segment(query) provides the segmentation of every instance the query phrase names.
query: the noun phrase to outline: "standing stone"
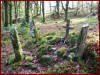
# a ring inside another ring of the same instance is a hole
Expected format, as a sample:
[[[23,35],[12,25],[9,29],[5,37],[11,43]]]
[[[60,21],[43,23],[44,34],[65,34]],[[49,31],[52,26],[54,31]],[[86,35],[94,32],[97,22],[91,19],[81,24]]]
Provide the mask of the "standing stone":
[[[35,27],[34,21],[30,20],[30,29],[32,37],[32,38],[36,38],[36,41],[38,39],[38,35]]]
[[[81,30],[80,33],[77,44],[77,48],[76,57],[82,57],[83,53],[84,53],[84,49],[86,45],[85,43],[87,35],[88,27],[89,27],[88,24],[86,25],[84,25]]]
[[[67,20],[66,29],[66,39],[67,39],[69,34],[69,30],[70,20]]]
[[[23,55],[22,49],[19,39],[18,34],[16,29],[15,28],[11,30],[10,35],[11,36],[12,44],[14,49],[15,57],[15,61],[18,61],[23,60],[24,56]]]

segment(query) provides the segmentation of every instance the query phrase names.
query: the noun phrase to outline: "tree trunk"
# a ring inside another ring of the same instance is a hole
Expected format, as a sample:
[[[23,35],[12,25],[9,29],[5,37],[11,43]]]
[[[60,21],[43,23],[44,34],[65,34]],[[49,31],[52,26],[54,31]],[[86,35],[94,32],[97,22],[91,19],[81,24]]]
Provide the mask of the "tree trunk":
[[[67,20],[66,29],[66,41],[67,39],[69,34],[69,30],[70,20]]]
[[[2,1],[1,13],[1,17],[2,21],[1,22],[3,23],[0,23],[4,25],[5,23],[5,17],[4,19],[5,15],[4,8],[5,10],[4,6],[5,8],[4,1]]]
[[[5,25],[3,26],[7,27],[8,25],[8,1],[4,1],[5,11]]]
[[[51,1],[49,1],[50,11],[51,13]]]
[[[25,17],[27,24],[29,21],[29,1],[25,1]]]
[[[15,11],[15,19],[17,23],[17,1],[14,1]]]
[[[72,0],[72,9],[74,6],[74,2]]]
[[[43,22],[45,22],[45,18],[44,7],[44,1],[42,1],[42,10],[43,18]]]
[[[56,11],[57,9],[56,13],[58,18],[60,17],[59,12],[59,1],[56,1]]]
[[[84,52],[84,49],[86,45],[85,43],[87,35],[88,28],[89,26],[88,25],[84,25],[81,30],[80,33],[77,44],[77,48],[76,57],[82,57]]]
[[[68,19],[68,9],[69,1],[66,1],[66,5],[65,14],[65,23]]]
[[[98,4],[98,22],[99,20],[99,2]]]
[[[10,13],[9,11],[10,17],[10,25],[12,25],[12,2],[10,0],[9,4],[10,10],[9,9]]]
[[[90,13],[92,13],[93,3],[93,1],[91,1],[91,4]]]
[[[41,14],[41,0],[40,2],[40,16]]]
[[[79,8],[80,0],[79,2],[78,0],[77,5],[75,16],[77,16],[79,13]]]
[[[14,50],[15,55],[15,59],[16,63],[18,61],[24,60],[22,59],[24,58],[22,49],[19,39],[18,34],[16,29],[15,28],[11,30],[10,34],[12,42],[12,43]]]

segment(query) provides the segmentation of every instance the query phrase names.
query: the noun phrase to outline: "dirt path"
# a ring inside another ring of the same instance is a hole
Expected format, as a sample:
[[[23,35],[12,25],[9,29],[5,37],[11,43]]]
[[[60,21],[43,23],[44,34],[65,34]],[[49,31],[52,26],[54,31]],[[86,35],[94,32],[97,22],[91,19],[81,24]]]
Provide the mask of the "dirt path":
[[[52,25],[47,25],[49,24],[46,25],[41,27],[40,30],[42,33],[49,32],[61,32],[61,31],[66,29],[62,27],[64,26],[57,26],[56,24]],[[89,32],[99,32],[99,25],[92,23],[90,24],[89,25]],[[74,30],[80,30],[82,26],[83,25],[85,24],[80,24],[76,25],[72,24],[74,25],[70,25],[74,27],[73,31]],[[59,24],[58,23],[58,25],[59,25]]]

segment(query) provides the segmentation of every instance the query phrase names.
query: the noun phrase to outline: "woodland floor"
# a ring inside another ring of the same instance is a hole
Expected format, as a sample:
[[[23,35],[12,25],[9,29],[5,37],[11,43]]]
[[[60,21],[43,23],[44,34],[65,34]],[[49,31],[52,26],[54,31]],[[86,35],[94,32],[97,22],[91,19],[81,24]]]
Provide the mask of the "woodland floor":
[[[50,66],[42,66],[42,65],[38,63],[38,59],[37,58],[33,58],[35,59],[31,62],[27,62],[25,61],[19,62],[20,67],[16,70],[12,70],[11,66],[13,65],[6,65],[6,61],[9,55],[12,54],[12,49],[13,51],[12,45],[10,40],[9,42],[11,43],[7,44],[10,36],[9,37],[9,32],[7,32],[3,34],[1,39],[1,40],[5,41],[5,45],[4,43],[1,49],[1,73],[5,74],[9,74],[14,73],[12,74],[18,73],[31,74],[38,73],[42,73],[46,72],[46,71],[54,66],[54,64],[61,65],[59,64],[63,64],[68,60],[64,60],[60,59],[55,63],[54,63]],[[50,32],[61,32],[63,30],[64,32],[65,28],[61,27],[67,25],[65,24],[61,25],[63,24],[58,22],[54,22],[52,23],[46,24],[42,24],[44,25],[40,27],[40,31],[41,33]],[[89,31],[89,33],[93,33],[97,32],[98,34],[99,30],[99,25],[94,23],[90,23],[89,25],[91,28]],[[37,70],[32,70],[23,68],[21,65],[27,63],[35,64],[38,68]],[[82,23],[78,24],[72,24],[70,25],[74,27],[75,28],[71,30],[78,30],[78,32],[84,23],[80,24]],[[24,51],[27,51],[29,52],[31,53],[28,55],[33,56],[36,55],[32,52],[30,52],[30,50],[27,48],[23,48]],[[80,66],[80,64],[76,62],[77,63],[72,64],[74,65],[74,67]],[[81,73],[81,67],[80,70],[79,70],[75,73]],[[60,45],[58,44],[56,45],[55,46],[55,47],[59,47],[60,49]],[[22,44],[23,46],[26,40],[23,40]],[[8,40],[7,38],[5,39],[6,38],[2,38],[5,37],[8,36]],[[54,55],[51,54],[47,54],[52,56]]]

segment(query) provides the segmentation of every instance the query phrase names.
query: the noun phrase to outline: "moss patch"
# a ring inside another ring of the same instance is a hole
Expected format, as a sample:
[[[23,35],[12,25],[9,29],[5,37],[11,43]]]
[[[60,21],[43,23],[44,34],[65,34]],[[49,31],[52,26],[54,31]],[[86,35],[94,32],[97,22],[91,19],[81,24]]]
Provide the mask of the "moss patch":
[[[51,57],[47,55],[43,55],[40,60],[40,63],[43,65],[51,65],[54,61],[52,57],[51,59]]]
[[[26,56],[25,59],[26,61],[31,62],[33,59],[33,57],[31,56]]]
[[[63,55],[66,49],[67,48],[64,47],[60,48],[58,51],[57,49],[57,53],[58,57],[63,57]]]
[[[23,68],[34,70],[38,69],[37,68],[35,65],[31,64],[25,64],[24,63]]]

